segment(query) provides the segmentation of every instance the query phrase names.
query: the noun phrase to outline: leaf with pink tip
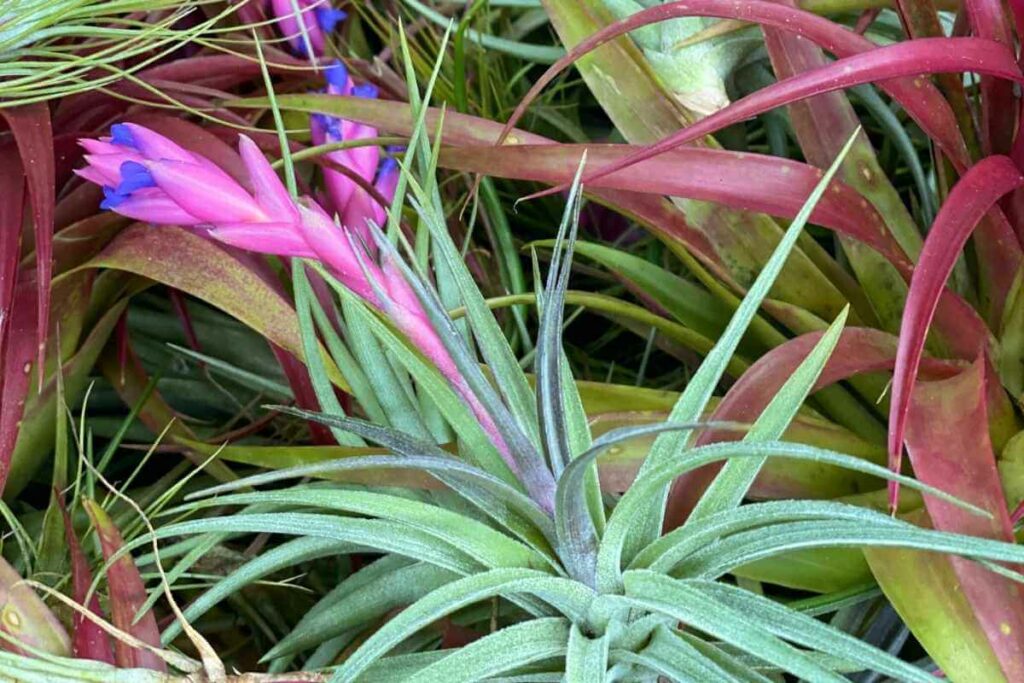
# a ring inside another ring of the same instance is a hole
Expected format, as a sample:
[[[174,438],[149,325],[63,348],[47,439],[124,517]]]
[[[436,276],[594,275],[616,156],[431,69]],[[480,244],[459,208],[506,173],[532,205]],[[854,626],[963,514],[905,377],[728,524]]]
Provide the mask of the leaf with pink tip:
[[[904,435],[917,371],[921,361],[928,329],[935,314],[948,277],[967,240],[982,218],[1002,196],[1024,185],[1024,176],[1008,157],[994,156],[985,159],[970,169],[953,188],[939,212],[928,235],[912,279],[901,325],[899,349],[893,379],[890,415],[889,454],[891,467],[898,471],[901,461]],[[898,488],[890,484],[891,497],[894,505]]]
[[[506,130],[515,124],[543,89],[563,70],[589,53],[629,32],[650,24],[683,17],[713,17],[757,23],[801,36],[839,57],[847,57],[876,49],[877,45],[845,27],[806,11],[778,3],[750,0],[740,3],[733,0],[685,0],[680,2],[668,2],[639,11],[622,20],[601,28],[572,46],[566,55],[545,72],[519,104],[506,125]],[[948,103],[938,89],[924,79],[892,79],[878,85],[896,100],[921,127],[943,150],[960,170],[970,164],[968,152]]]
[[[74,600],[97,616],[102,617],[103,614],[98,595],[94,593],[89,597],[89,589],[93,581],[88,561],[81,549],[69,514],[61,494],[55,491],[56,498],[64,521],[65,536],[71,561],[72,585],[72,596]],[[72,618],[73,631],[72,646],[72,654],[77,658],[89,659],[114,664],[113,652],[108,635],[101,627],[81,614],[76,612]]]
[[[627,171],[615,172],[596,178],[589,187],[692,198],[789,218],[794,218],[821,176],[821,170],[802,163],[768,156],[707,148],[683,148],[644,161]],[[560,185],[572,177],[581,154],[586,150],[590,166],[611,167],[643,150],[635,145],[562,145],[518,145],[506,147],[462,147],[442,150],[439,162],[445,168]],[[881,217],[861,195],[842,182],[835,182],[815,208],[811,221],[855,238],[877,250],[905,273],[910,273],[910,261],[888,231]]]
[[[160,634],[154,613],[150,609],[136,621],[136,615],[147,599],[147,593],[140,574],[130,554],[124,554],[109,564],[106,575],[113,623],[115,627],[156,648],[161,648]],[[95,528],[99,539],[103,556],[109,562],[125,545],[119,531],[102,507],[87,498],[83,503],[84,508]],[[134,647],[117,638],[114,644],[115,659],[118,666],[126,668],[145,668],[160,671],[167,671],[166,662],[149,650]]]
[[[0,116],[4,117],[12,132],[20,154],[28,192],[31,201],[36,248],[37,292],[37,361],[41,364],[44,352],[49,318],[55,202],[55,184],[54,147],[49,108],[45,102],[11,108],[0,108]]]
[[[923,498],[935,529],[1014,543],[1014,534],[987,426],[986,361],[980,358],[958,375],[940,381],[920,382],[914,388],[906,426],[907,446],[917,479],[987,511],[991,517],[974,514],[929,496]],[[1020,584],[963,558],[953,556],[950,560],[962,590],[1000,663],[1007,681],[1024,680],[1024,590]]]
[[[584,178],[583,183],[590,184],[601,177],[694,141],[734,124],[775,108],[825,93],[867,83],[881,82],[897,78],[945,73],[975,72],[1016,82],[1024,82],[1012,52],[1005,46],[990,40],[975,38],[925,38],[881,47],[840,59],[826,66],[782,81],[756,92],[620,161],[597,169]],[[565,190],[564,184],[537,196]]]

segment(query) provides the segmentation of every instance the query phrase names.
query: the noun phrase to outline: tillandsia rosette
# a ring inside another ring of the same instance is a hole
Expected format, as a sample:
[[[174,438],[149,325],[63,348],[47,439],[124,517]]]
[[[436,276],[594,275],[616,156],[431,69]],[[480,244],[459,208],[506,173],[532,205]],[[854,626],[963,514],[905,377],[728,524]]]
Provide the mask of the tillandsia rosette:
[[[330,0],[270,0],[269,4],[272,13],[276,20],[278,29],[296,55],[304,57],[321,57],[324,53],[328,37],[347,16],[346,12],[332,6]]]
[[[644,52],[653,70],[669,90],[685,108],[701,116],[711,114],[730,104],[727,86],[730,76],[762,42],[759,31],[754,27],[730,27],[727,31],[719,32],[715,29],[725,26],[720,19],[698,17],[683,17],[649,25],[633,31],[630,35]],[[618,19],[623,19],[641,10],[663,4],[662,0],[604,0],[605,5]]]

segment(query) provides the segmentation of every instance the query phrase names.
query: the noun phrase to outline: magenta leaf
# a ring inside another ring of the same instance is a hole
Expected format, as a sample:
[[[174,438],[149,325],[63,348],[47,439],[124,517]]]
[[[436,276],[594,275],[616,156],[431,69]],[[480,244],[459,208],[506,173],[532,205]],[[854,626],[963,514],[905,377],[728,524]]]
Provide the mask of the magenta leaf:
[[[604,166],[588,174],[582,182],[592,184],[601,177],[669,151],[734,124],[773,109],[817,95],[867,83],[880,82],[897,78],[945,73],[974,72],[1018,82],[1024,81],[1013,54],[1005,45],[981,38],[924,38],[881,47],[838,60],[828,65],[781,81],[741,99],[729,106],[615,163]],[[564,184],[532,196],[536,197],[563,191],[568,185]]]
[[[927,237],[912,278],[901,325],[899,347],[894,374],[890,415],[889,451],[890,465],[896,472],[900,468],[906,422],[916,375],[921,362],[927,332],[952,269],[968,238],[985,215],[1002,196],[1024,185],[1024,176],[1008,157],[992,155],[970,169],[953,188],[939,212]],[[895,506],[898,487],[890,482],[890,506]]]
[[[36,247],[37,295],[37,361],[42,367],[49,319],[55,201],[55,174],[54,147],[49,108],[44,102],[11,108],[0,108],[0,113],[6,120],[13,134],[21,158],[32,208]]]

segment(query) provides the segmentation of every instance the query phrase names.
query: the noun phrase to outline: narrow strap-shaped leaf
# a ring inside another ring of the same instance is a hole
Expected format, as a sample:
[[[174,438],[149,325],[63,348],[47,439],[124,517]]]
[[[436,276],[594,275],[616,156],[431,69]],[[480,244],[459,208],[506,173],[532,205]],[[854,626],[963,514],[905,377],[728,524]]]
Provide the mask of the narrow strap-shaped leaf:
[[[607,680],[608,659],[610,639],[608,633],[593,637],[584,634],[580,629],[578,624],[573,624],[570,630],[566,655],[565,672],[565,683],[602,683]]]
[[[953,554],[980,560],[1020,563],[1024,557],[1024,548],[1009,543],[924,529],[905,523],[897,527],[881,524],[869,525],[862,522],[830,522],[814,521],[778,524],[768,528],[742,532],[722,540],[712,553],[706,549],[692,554],[677,570],[688,575],[706,578],[716,578],[742,565],[785,552],[809,548],[828,548],[868,546],[910,548],[918,550]],[[999,570],[996,566],[990,564],[989,569]],[[1009,570],[1000,570],[1004,574],[1010,575]]]
[[[88,561],[80,545],[62,495],[56,492],[55,497],[64,522],[64,531],[71,563],[72,593],[74,600],[97,616],[102,617],[103,613],[98,594],[88,595],[93,578]],[[72,618],[73,631],[72,638],[72,654],[76,657],[114,664],[113,650],[109,637],[105,631],[91,620],[76,612]]]
[[[636,653],[625,650],[612,650],[611,657],[613,661],[623,661],[641,665],[655,673],[681,683],[745,683],[749,682],[767,683],[768,679],[748,677],[744,678],[729,672],[704,655],[687,640],[674,634],[667,627],[659,626],[654,632],[646,646]]]
[[[332,414],[345,415],[344,411],[334,392],[334,388],[326,374],[326,367],[320,354],[320,348],[314,323],[312,308],[320,305],[312,290],[302,262],[297,259],[293,261],[292,277],[299,330],[306,362],[309,368],[308,374],[322,411]],[[340,446],[364,446],[365,442],[351,434],[340,430],[331,429],[331,434]]]
[[[403,640],[425,626],[463,607],[497,595],[527,593],[540,597],[574,620],[582,618],[595,594],[578,582],[549,576],[537,571],[524,569],[499,569],[467,577],[437,589],[394,617],[367,639],[335,672],[330,680],[334,683],[353,681],[374,662]]]
[[[517,668],[548,659],[562,656],[566,651],[571,626],[565,618],[548,617],[528,621],[501,629],[469,644],[461,647],[405,679],[409,683],[472,683],[513,673]]]
[[[346,580],[327,596],[284,638],[272,647],[262,658],[263,662],[298,653],[354,628],[362,628],[392,611],[414,603],[428,593],[458,578],[457,574],[426,563],[418,562],[393,568],[386,562],[379,571],[363,577],[363,570]]]
[[[802,651],[789,645],[769,632],[745,619],[743,614],[734,610],[687,585],[664,575],[644,570],[634,570],[622,574],[626,600],[632,604],[668,615],[685,623],[690,627],[708,633],[792,674],[811,681],[842,683],[847,680],[820,665]]]
[[[665,534],[638,553],[631,564],[630,568],[649,568],[657,570],[665,570],[675,565],[688,555],[705,547],[722,537],[752,528],[769,526],[776,523],[803,520],[833,521],[838,520],[862,521],[869,524],[900,524],[897,520],[872,510],[845,504],[823,501],[770,501],[721,511]]]
[[[817,201],[826,190],[853,142],[852,136],[841,153],[824,175],[793,222],[787,229],[772,255],[751,287],[719,340],[689,382],[670,414],[669,422],[695,422],[704,411],[711,396],[746,330],[784,265]],[[644,518],[643,527],[630,534],[616,520],[618,509],[611,515],[606,536],[613,526],[620,525],[616,533],[620,539],[631,539],[630,555],[655,539],[661,530],[668,490],[666,485],[651,500],[652,513]],[[659,463],[677,455],[684,447],[689,434],[685,432],[664,434],[656,439],[637,476],[638,480],[644,478],[646,471]],[[624,549],[616,544],[603,544],[601,552],[606,552],[606,563],[598,568],[598,585],[609,587],[617,585],[621,558],[607,553],[605,547],[612,548],[616,554]]]
[[[534,442],[539,446],[539,435],[536,430],[537,418],[537,408],[529,383],[493,314],[489,311],[485,301],[452,240],[445,222],[432,211],[427,211],[423,221],[432,236],[435,257],[440,256],[445,263],[458,288],[471,327],[484,360],[496,379],[496,384],[509,409]],[[429,206],[422,197],[420,202],[424,207]]]
[[[557,479],[571,457],[566,433],[562,386],[561,361],[565,295],[571,270],[572,255],[578,226],[581,195],[579,180],[586,163],[586,153],[584,152],[577,167],[575,179],[571,187],[557,235],[543,296],[537,298],[541,316],[535,364],[537,401],[543,443],[550,465]],[[587,532],[580,528],[580,537],[585,538]]]
[[[795,33],[841,58],[876,49],[877,45],[864,37],[829,19],[779,3],[754,0],[737,3],[732,0],[683,0],[655,5],[641,10],[622,20],[609,25],[579,41],[565,56],[552,66],[538,79],[510,117],[496,144],[501,144],[541,91],[555,79],[559,73],[588,53],[620,36],[647,25],[681,17],[712,17],[753,22]],[[970,163],[967,149],[952,112],[939,90],[930,84],[911,79],[894,79],[880,84],[944,150],[958,168],[963,169]]]
[[[225,495],[186,504],[184,509],[230,505],[268,504],[338,510],[393,521],[422,531],[462,551],[488,567],[543,567],[548,566],[545,558],[521,543],[479,521],[444,508],[404,497],[368,491],[295,487],[287,489]]]
[[[599,177],[670,150],[773,108],[820,94],[858,85],[905,77],[954,72],[974,72],[1018,82],[1024,80],[1011,52],[1006,46],[981,38],[923,38],[879,47],[869,51],[840,59],[827,66],[786,79],[752,94],[676,133],[670,135],[630,157],[586,175],[583,180],[585,184]],[[540,196],[563,191],[564,185],[533,195]]]
[[[781,437],[817,381],[841,334],[848,312],[847,307],[832,324],[791,377],[787,380],[744,437],[745,441],[777,440]],[[688,521],[698,520],[725,509],[737,507],[743,499],[765,462],[748,459],[731,461],[726,464],[699,501]]]
[[[790,641],[831,655],[871,670],[891,676],[902,681],[925,683],[934,682],[934,677],[929,673],[837,629],[830,627],[818,620],[786,607],[767,598],[721,582],[694,580],[685,581],[718,601],[743,614],[748,621],[753,621],[776,635]]]
[[[346,323],[345,333],[350,343],[353,356],[357,361],[353,365],[362,370],[369,384],[365,392],[374,395],[384,419],[376,422],[380,424],[390,424],[400,430],[420,438],[428,438],[430,433],[405,389],[380,344],[367,327],[364,320],[368,313],[348,300],[342,300],[342,309]],[[373,417],[373,412],[366,408],[368,416]],[[357,397],[365,407],[365,402]]]
[[[616,525],[609,524],[599,549],[598,562],[599,580],[604,576],[613,577],[618,575],[621,551],[632,528],[632,519],[648,508],[650,497],[664,484],[685,473],[712,462],[734,458],[784,457],[830,464],[886,479],[896,479],[902,485],[917,489],[983,515],[988,514],[979,508],[908,477],[894,474],[886,468],[867,461],[827,450],[804,445],[782,442],[726,442],[695,448],[675,460],[669,460],[654,468],[642,479],[638,478],[620,500],[613,515],[621,517]]]
[[[268,550],[239,567],[218,581],[183,610],[184,617],[190,622],[194,622],[219,603],[250,584],[266,576],[282,569],[321,557],[351,552],[352,546],[346,543],[323,539],[315,538],[298,538]],[[171,643],[181,632],[181,624],[176,620],[169,624],[162,634],[162,642]]]
[[[375,315],[367,314],[364,320],[366,326],[377,338],[386,351],[390,352],[413,377],[453,428],[466,443],[466,452],[483,469],[511,483],[518,483],[466,403],[457,396],[449,384],[435,367],[424,360],[422,356],[415,352]],[[357,306],[366,306],[332,278],[327,281],[337,288],[343,299],[347,299]]]
[[[121,535],[103,508],[91,500],[87,499],[82,503],[96,530],[104,557],[108,561],[107,576],[113,625],[155,648],[160,648],[160,637],[155,615],[152,610],[145,612],[142,618],[136,621],[136,615],[146,598],[146,590],[131,554],[119,554],[125,545]],[[117,639],[114,644],[116,662],[119,666],[129,668],[146,668],[161,671],[167,671],[166,663],[150,651],[134,647]]]
[[[381,444],[403,457],[379,456],[351,457],[336,461],[292,468],[266,473],[245,479],[248,485],[254,486],[288,478],[364,469],[423,469],[536,548],[544,547],[543,539],[555,540],[554,527],[549,517],[529,498],[508,484],[478,468],[450,457],[448,453],[434,444],[409,437],[397,431],[379,427],[363,421],[322,415],[288,409],[286,410],[315,420],[322,420],[352,431],[367,439]],[[504,512],[509,508],[533,524],[534,529],[525,528]],[[201,495],[212,495],[242,488],[233,484],[206,490]]]
[[[1024,185],[1024,175],[1008,157],[995,156],[987,158],[970,168],[950,192],[928,234],[912,279],[903,316],[893,381],[890,412],[889,451],[890,465],[894,471],[899,471],[910,401],[929,326],[935,314],[946,282],[967,240],[982,218],[1002,196]],[[895,505],[899,488],[890,483],[890,507]]]
[[[415,293],[427,314],[434,329],[473,396],[480,404],[504,443],[498,446],[507,450],[511,466],[516,469],[528,493],[546,510],[553,509],[554,481],[535,445],[501,400],[499,395],[482,371],[476,359],[437,295],[426,281],[417,276],[403,260],[379,230],[371,230],[378,247],[398,270]]]
[[[481,565],[457,548],[441,542],[434,536],[406,525],[383,520],[350,518],[328,515],[292,512],[239,514],[170,524],[156,529],[156,538],[205,533],[263,533],[315,537],[350,543],[383,553],[394,553],[431,563],[461,574],[468,574],[480,569]],[[139,545],[150,541],[148,534],[135,541],[132,545]]]
[[[37,312],[37,324],[36,335],[38,346],[36,361],[39,367],[43,366],[46,343],[49,327],[50,295],[52,276],[55,192],[54,144],[49,105],[45,103],[35,103],[17,107],[0,108],[0,112],[11,129],[21,157],[28,191],[32,207],[36,254]],[[42,375],[37,379],[42,387]],[[18,229],[12,226],[4,230]]]

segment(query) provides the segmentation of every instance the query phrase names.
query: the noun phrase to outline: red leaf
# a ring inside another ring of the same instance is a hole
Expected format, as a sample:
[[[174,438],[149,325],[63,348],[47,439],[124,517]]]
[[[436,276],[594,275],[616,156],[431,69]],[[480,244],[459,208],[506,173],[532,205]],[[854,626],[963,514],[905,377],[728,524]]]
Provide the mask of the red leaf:
[[[721,203],[733,208],[741,208],[789,218],[796,215],[821,177],[822,171],[802,163],[769,156],[706,148],[681,148],[642,162],[632,169],[601,174],[590,182],[590,189],[609,189],[677,196]],[[459,170],[555,184],[571,181],[583,152],[587,152],[589,164],[612,168],[637,155],[645,148],[631,145],[515,145],[498,147],[465,147],[443,150],[440,161],[443,166]],[[880,252],[908,277],[912,266],[872,205],[847,185],[836,181],[822,198],[812,215],[812,222],[829,227],[862,241]]]
[[[983,75],[981,80],[982,102],[982,137],[986,154],[1007,154],[1011,149],[1017,108],[1012,83]],[[1012,50],[1014,42],[1010,27],[1006,20],[1004,4],[1001,0],[965,0],[963,4],[972,29],[973,35],[999,42]]]
[[[593,184],[598,178],[671,150],[728,126],[781,106],[817,95],[858,85],[911,76],[952,72],[974,72],[1020,82],[1024,80],[1011,52],[1006,46],[989,40],[974,38],[925,38],[877,48],[867,52],[840,59],[824,67],[786,79],[743,98],[692,125],[670,135],[627,158],[585,175],[583,184]],[[542,196],[565,190],[567,184],[535,195]]]
[[[759,415],[820,339],[823,331],[798,336],[771,350],[754,363],[732,386],[714,412],[710,419],[751,422]],[[816,391],[858,374],[891,369],[895,363],[898,341],[895,336],[873,328],[847,328],[842,333],[836,348],[826,364],[815,386]],[[721,467],[709,465],[678,479],[672,488],[666,518],[666,528],[674,528],[684,522],[695,504]],[[925,359],[923,370],[933,377],[950,377],[961,371],[961,366],[947,361]],[[739,439],[740,435],[726,431],[706,431],[698,439],[698,445]]]
[[[900,340],[892,388],[889,442],[890,466],[898,472],[901,461],[904,432],[916,374],[921,361],[927,332],[952,269],[967,240],[981,219],[1002,196],[1024,185],[1024,177],[1008,157],[994,156],[985,159],[970,169],[953,188],[939,212],[927,237],[912,278],[901,325]],[[894,506],[899,488],[890,482],[890,505]]]
[[[954,377],[940,381],[919,383],[914,390],[906,428],[907,447],[918,479],[979,507],[991,514],[990,518],[975,514],[944,501],[925,496],[925,505],[936,529],[1014,543],[1013,531],[987,427],[985,360],[980,357],[974,364]],[[961,586],[1009,681],[1024,681],[1024,593],[1020,585],[964,558],[952,557],[951,561]]]
[[[309,371],[304,363],[291,354],[275,344],[270,343],[271,350],[283,370],[291,388],[297,406],[306,410],[319,411],[320,405],[309,376]],[[323,425],[312,421],[308,421],[309,428],[315,445],[337,445],[328,429]]]
[[[73,527],[72,520],[67,510],[61,493],[55,490],[55,496],[63,516],[66,540],[71,561],[73,599],[97,616],[103,615],[98,596],[94,592],[86,603],[93,579],[87,559],[82,551]],[[101,627],[76,611],[72,618],[73,631],[72,640],[72,654],[77,658],[94,660],[114,664],[113,653],[108,635]]]
[[[501,141],[539,94],[558,74],[585,54],[615,38],[642,26],[673,18],[693,16],[715,17],[753,22],[791,32],[807,39],[841,58],[876,50],[878,46],[860,35],[819,16],[780,4],[755,0],[739,3],[732,0],[689,0],[663,4],[640,11],[597,32],[569,51],[567,55],[551,66],[524,97],[506,125]],[[878,83],[879,87],[893,97],[950,158],[959,171],[971,164],[968,153],[950,106],[939,90],[926,80],[917,78],[891,80]]]
[[[19,157],[13,145],[8,145],[0,149],[0,187],[4,188],[0,200],[0,360],[2,360],[6,334],[10,321],[19,264],[24,200],[24,176]],[[3,386],[3,376],[0,374],[0,392]]]
[[[0,492],[2,492],[10,471],[11,458],[16,444],[29,386],[30,372],[36,349],[36,322],[37,308],[33,304],[35,290],[33,280],[18,283],[13,299],[8,326],[8,339],[3,349],[0,385]]]
[[[42,366],[48,326],[52,269],[52,248],[54,228],[55,186],[54,147],[49,108],[45,102],[10,108],[0,108],[0,113],[6,120],[12,132],[20,154],[32,206],[37,260],[37,353],[38,363]]]
[[[160,647],[160,635],[155,616],[152,610],[148,611],[134,624],[136,615],[147,599],[146,590],[138,570],[130,554],[125,554],[114,561],[106,571],[113,625],[119,629],[156,648]],[[124,542],[119,531],[105,511],[92,500],[85,499],[83,505],[95,528],[100,541],[103,556],[108,561],[123,547]],[[114,644],[115,659],[118,666],[125,668],[145,668],[161,671],[167,671],[166,663],[151,651],[133,647],[117,638]]]

